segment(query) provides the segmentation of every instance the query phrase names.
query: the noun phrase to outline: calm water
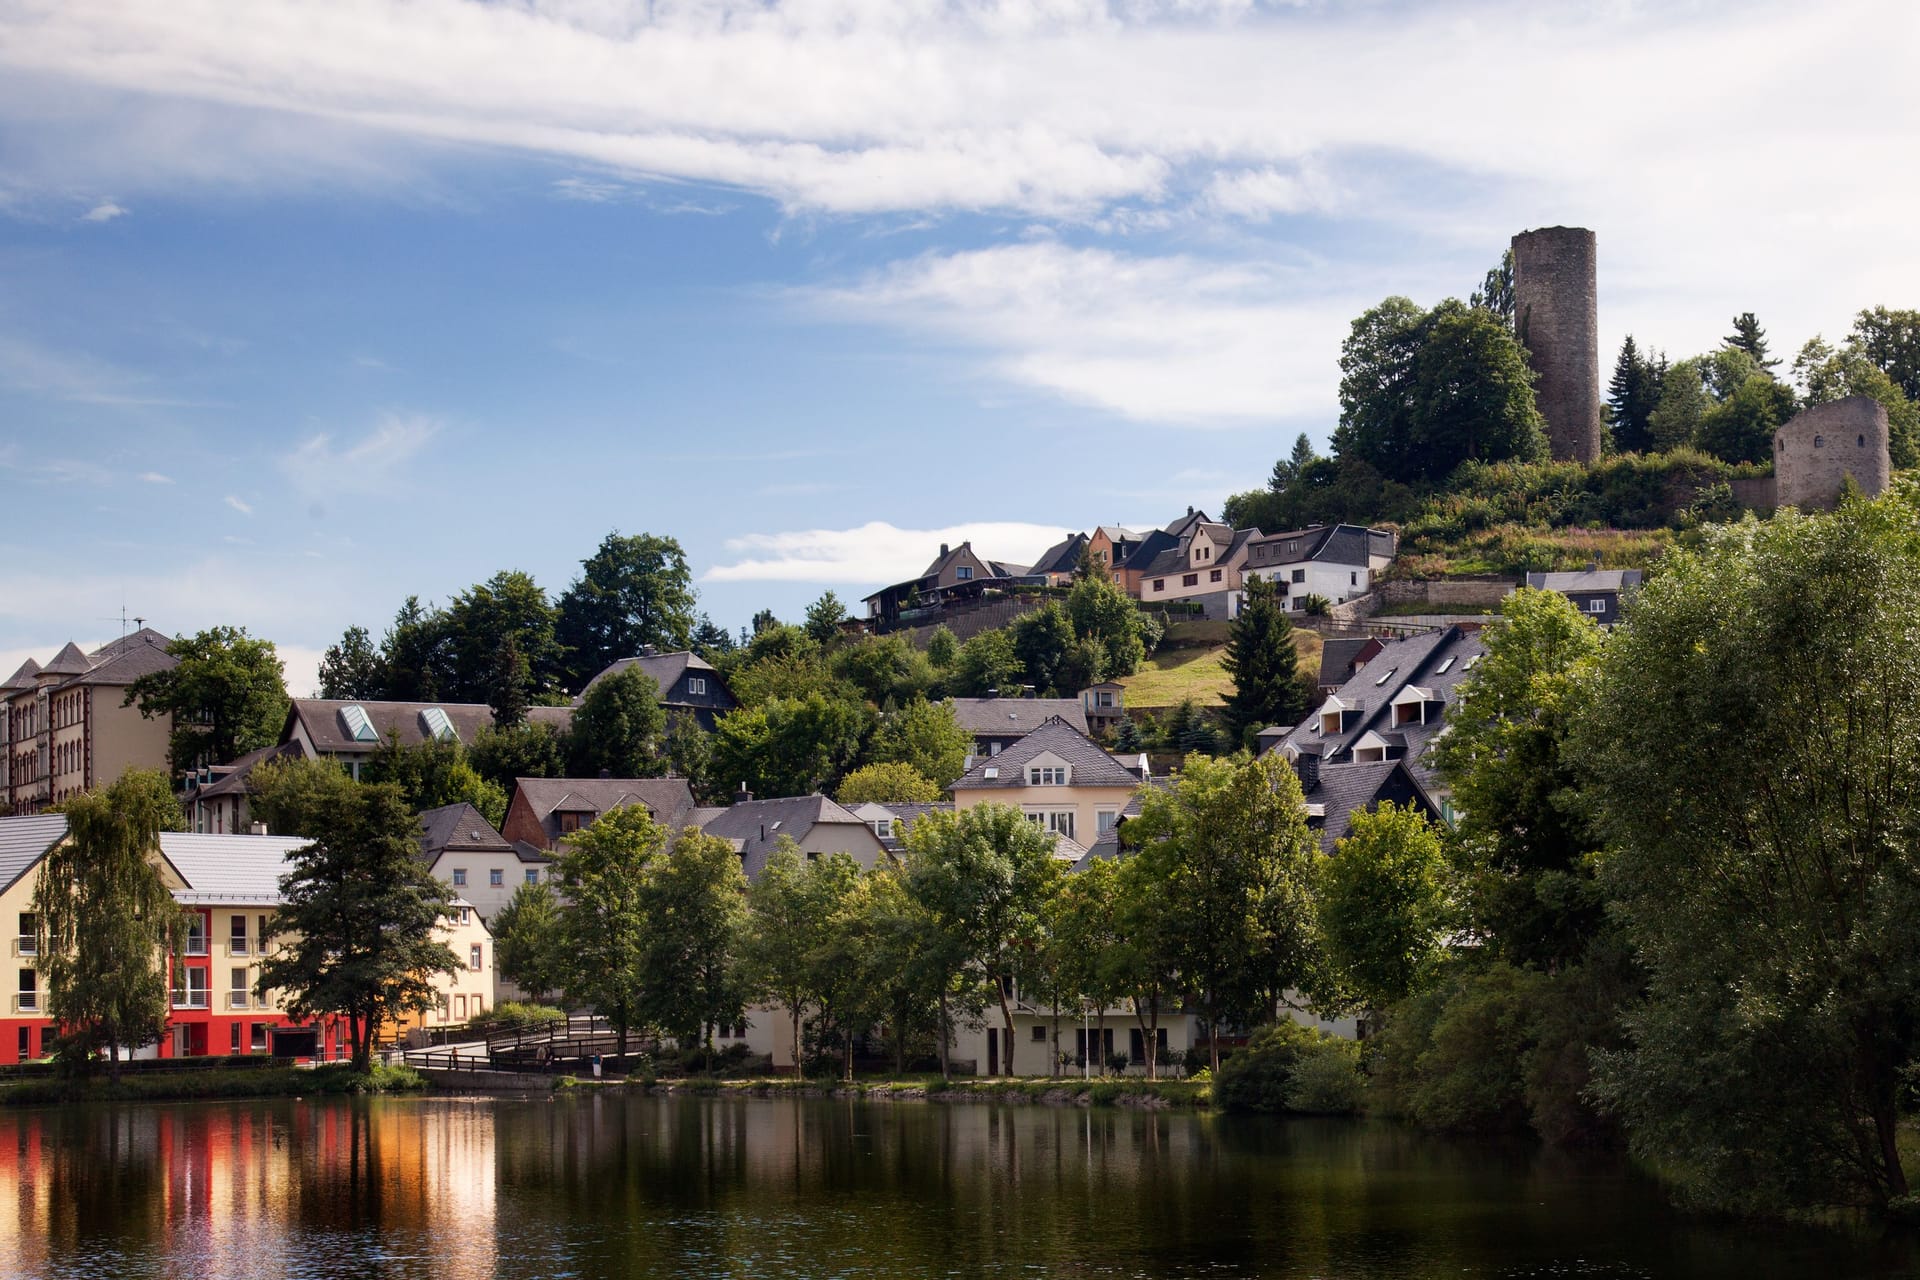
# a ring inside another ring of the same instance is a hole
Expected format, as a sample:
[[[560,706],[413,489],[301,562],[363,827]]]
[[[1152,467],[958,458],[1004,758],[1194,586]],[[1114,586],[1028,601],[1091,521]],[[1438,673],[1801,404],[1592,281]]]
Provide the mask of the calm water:
[[[294,1100],[0,1114],[0,1274],[9,1277],[538,1277],[1255,1276],[1320,1277],[1807,1277],[1908,1274],[1914,1255],[1896,1244],[1810,1231],[1755,1231],[1688,1220],[1665,1209],[1656,1191],[1612,1161],[1518,1148],[1452,1145],[1382,1126],[991,1106],[600,1098],[569,1100]]]

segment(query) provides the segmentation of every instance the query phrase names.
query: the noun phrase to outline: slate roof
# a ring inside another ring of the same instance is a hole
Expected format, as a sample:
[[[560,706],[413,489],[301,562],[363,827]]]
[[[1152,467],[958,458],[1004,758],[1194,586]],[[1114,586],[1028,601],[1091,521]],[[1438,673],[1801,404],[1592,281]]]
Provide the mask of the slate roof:
[[[423,854],[429,863],[445,852],[510,853],[515,847],[503,837],[471,803],[460,802],[424,811],[419,815],[422,826],[421,844]]]
[[[1370,645],[1378,642],[1372,637],[1330,638],[1323,641],[1322,658],[1318,680],[1319,685],[1336,687],[1346,682],[1353,673],[1349,670],[1357,656]]]
[[[92,664],[84,652],[70,640],[40,671],[40,675],[51,675],[70,676],[83,674],[91,668]]]
[[[41,669],[37,661],[30,656],[22,665],[7,681],[0,685],[0,690],[9,690],[32,689],[35,685],[34,678]]]
[[[694,809],[689,783],[683,778],[613,779],[591,778],[517,778],[516,794],[525,799],[535,818],[543,823],[555,812],[588,812],[599,814],[636,803],[645,807],[657,823],[676,829],[688,824]]]
[[[955,808],[951,802],[929,803],[889,803],[868,802],[852,807],[851,811],[864,822],[870,824],[882,818],[891,818],[893,822],[892,835],[880,837],[880,842],[887,851],[898,854],[904,850],[904,836],[913,824],[929,813],[938,812],[953,813]]]
[[[304,749],[296,741],[288,741],[250,752],[227,764],[214,767],[213,772],[221,775],[204,786],[195,786],[192,791],[193,798],[206,799],[248,792],[250,775],[254,767],[273,759],[304,759]]]
[[[390,701],[304,698],[292,700],[281,739],[290,739],[295,721],[301,724],[317,750],[324,754],[359,754],[374,751],[392,735],[404,746],[420,745],[428,736],[422,715],[435,707],[446,714],[463,744],[472,745],[481,731],[493,725],[493,711],[488,705],[424,701]],[[378,737],[372,742],[353,739],[340,714],[348,706],[359,706],[366,714]],[[571,723],[572,708],[538,706],[527,708],[527,722],[565,728]]]
[[[712,679],[719,681],[719,672],[697,654],[683,650],[669,653],[646,654],[618,659],[594,676],[573,700],[575,706],[579,705],[588,691],[601,681],[635,666],[655,682],[663,698],[689,669],[706,674]]]
[[[1526,574],[1526,585],[1531,588],[1550,590],[1563,593],[1578,592],[1618,593],[1641,584],[1644,578],[1644,571],[1636,569],[1595,569],[1582,571],[1531,573]]]
[[[1071,787],[1101,786],[1135,788],[1141,780],[1122,763],[1065,720],[1053,718],[993,756],[978,758],[966,774],[951,784],[950,790],[1026,787],[1026,763],[1046,752],[1065,760],[1071,770]],[[989,769],[996,771],[992,777],[986,776]]]
[[[91,668],[61,686],[88,685],[125,686],[148,674],[173,668],[180,662],[165,647],[169,642],[162,638],[159,643],[144,642],[114,646],[110,655],[106,650],[96,651]]]
[[[1098,526],[1098,531],[1105,533],[1111,542],[1139,542],[1143,536],[1141,533],[1115,525]]]
[[[1370,732],[1387,742],[1390,759],[1404,758],[1415,780],[1430,793],[1439,794],[1444,788],[1424,754],[1445,727],[1445,713],[1430,705],[1424,722],[1392,726],[1391,701],[1410,685],[1426,690],[1436,702],[1453,705],[1456,688],[1485,649],[1478,632],[1451,627],[1388,643],[1333,695],[1343,706],[1357,711],[1337,734],[1322,734],[1320,715],[1325,699],[1274,748],[1319,756],[1323,767],[1352,762],[1353,747]]]
[[[275,905],[281,901],[280,879],[286,872],[289,855],[312,842],[306,837],[238,835],[162,832],[159,837],[162,854],[187,883],[187,889],[174,891],[175,900],[187,905],[237,903]]]
[[[43,856],[65,837],[68,827],[67,819],[62,813],[0,818],[0,891],[5,891],[36,865]]]
[[[968,734],[993,737],[1022,736],[1038,728],[1050,719],[1059,718],[1083,734],[1088,730],[1084,707],[1080,699],[968,698],[949,698],[957,725]]]
[[[1053,574],[1074,572],[1078,567],[1080,559],[1090,540],[1086,534],[1075,533],[1043,552],[1029,569],[1030,574]]]
[[[1438,816],[1440,809],[1403,760],[1392,759],[1382,762],[1321,765],[1311,785],[1304,788],[1304,798],[1310,809],[1309,825],[1319,830],[1323,851],[1331,853],[1337,841],[1349,833],[1353,812],[1368,810],[1384,800],[1400,804],[1415,803],[1432,816]]]
[[[872,830],[860,817],[827,797],[818,793],[806,796],[743,801],[718,811],[701,825],[704,833],[731,841],[742,856],[742,870],[750,881],[758,878],[782,834],[800,842],[817,824],[851,824],[872,838]]]

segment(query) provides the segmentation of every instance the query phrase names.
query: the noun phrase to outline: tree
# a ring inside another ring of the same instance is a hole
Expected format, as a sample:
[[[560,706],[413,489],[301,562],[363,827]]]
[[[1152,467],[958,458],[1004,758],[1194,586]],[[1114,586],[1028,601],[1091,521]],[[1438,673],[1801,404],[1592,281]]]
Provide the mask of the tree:
[[[389,736],[362,765],[361,776],[365,783],[391,783],[398,788],[404,803],[414,812],[461,803],[471,804],[496,827],[503,821],[510,797],[502,787],[482,777],[469,762],[459,742],[435,738],[404,746],[394,734]]]
[[[1608,406],[1611,416],[1611,430],[1616,449],[1621,452],[1646,453],[1654,450],[1654,439],[1650,420],[1660,398],[1661,367],[1656,358],[1643,357],[1630,333],[1623,342],[1609,386]]]
[[[508,635],[502,638],[496,650],[488,684],[488,703],[493,713],[494,726],[499,729],[511,729],[525,721],[532,678],[529,665],[514,636]]]
[[[940,801],[942,788],[909,765],[897,763],[873,763],[854,770],[843,779],[835,797],[840,804],[850,806],[866,803],[934,803]]]
[[[867,636],[852,642],[841,642],[832,655],[831,668],[835,676],[859,691],[860,695],[876,706],[905,703],[926,697],[937,681],[938,675],[926,655],[912,646],[903,635],[897,633],[886,636]]]
[[[438,701],[453,684],[452,634],[446,613],[423,606],[417,596],[408,596],[382,640],[380,670],[384,680],[383,698],[402,701]]]
[[[1456,826],[1469,870],[1470,915],[1495,952],[1521,965],[1553,969],[1577,961],[1600,923],[1601,905],[1593,890],[1587,857],[1599,846],[1578,797],[1578,782],[1565,746],[1582,703],[1582,683],[1602,645],[1600,629],[1558,592],[1521,588],[1504,601],[1499,624],[1485,632],[1486,653],[1466,679],[1448,713],[1449,728],[1430,753],[1451,788],[1460,813]]]
[[[1039,945],[1046,911],[1061,874],[1050,837],[1015,808],[987,803],[953,814],[935,811],[912,825],[907,834],[909,895],[922,907],[951,973],[969,968],[980,977],[999,1004],[1003,1030],[1003,1065],[1006,1075],[1014,1075],[1015,1040],[1012,1007],[1013,984],[1024,955]],[[943,1004],[942,1035],[950,1035],[951,1022]],[[938,983],[944,1000],[950,980]]]
[[[1112,679],[1133,674],[1149,652],[1147,618],[1119,586],[1104,576],[1077,579],[1069,591],[1066,606],[1074,634],[1083,641],[1098,642],[1105,656],[1103,679]]]
[[[1903,1203],[1911,1187],[1899,1150],[1901,1101],[1920,1055],[1920,864],[1911,835],[1920,813],[1920,663],[1910,632],[1920,597],[1920,517],[1906,498],[1846,502],[1831,516],[1785,515],[1708,530],[1700,550],[1673,552],[1606,646],[1573,745],[1602,838],[1601,885],[1645,973],[1644,997],[1628,1012],[1629,1046],[1601,1059],[1597,1090],[1624,1118],[1633,1148],[1656,1153],[1697,1202],[1740,1211],[1807,1211],[1823,1205]]]
[[[511,728],[483,727],[467,751],[467,761],[478,775],[510,797],[517,778],[561,777],[565,774],[565,745],[561,735],[552,724],[523,722]]]
[[[319,697],[327,699],[376,699],[382,696],[387,679],[382,660],[366,629],[359,626],[350,626],[340,641],[326,650],[319,667]]]
[[[1399,477],[1417,474],[1423,469],[1410,454],[1415,428],[1413,424],[1415,368],[1423,336],[1425,315],[1409,298],[1393,296],[1355,318],[1342,345],[1340,394],[1341,418],[1333,437],[1333,449],[1341,461],[1363,460],[1388,475]]]
[[[1469,306],[1490,312],[1511,330],[1515,319],[1514,266],[1512,251],[1510,247],[1504,252],[1500,263],[1486,273],[1480,288],[1471,294]]]
[[[700,1043],[711,1053],[713,1028],[740,1020],[748,993],[739,959],[746,912],[742,894],[747,886],[738,855],[728,842],[690,827],[677,834],[664,858],[655,860],[644,882],[642,910],[648,925],[641,969],[643,1018],[675,1037],[682,1049]]]
[[[1035,686],[1043,697],[1070,697],[1104,677],[1105,651],[1078,638],[1068,614],[1058,601],[1049,601],[1041,608],[1021,615],[1010,625],[1014,653],[1022,669],[1025,681]]]
[[[688,780],[690,788],[702,804],[724,801],[725,787],[714,779],[712,767],[712,735],[703,728],[693,713],[682,710],[669,714],[664,748],[670,772]]]
[[[785,834],[779,837],[759,878],[749,885],[745,900],[747,919],[742,951],[750,991],[784,1008],[789,1015],[794,1078],[802,1077],[802,1026],[808,1007],[817,1001],[812,960],[829,920],[817,910],[808,873],[812,865],[802,861],[797,845]]]
[[[1296,483],[1316,459],[1316,454],[1309,436],[1302,431],[1297,437],[1290,456],[1276,461],[1269,478],[1269,490],[1276,494],[1284,493]]]
[[[695,596],[684,550],[674,538],[645,534],[626,536],[610,531],[593,555],[582,561],[582,573],[559,599],[555,635],[566,651],[571,686],[579,687],[617,659],[638,655],[649,645],[666,652],[689,648],[695,625]]]
[[[524,883],[517,887],[510,901],[487,923],[495,941],[496,971],[540,1003],[563,985],[564,964],[560,905],[548,884]]]
[[[336,761],[312,758],[266,760],[247,775],[249,810],[255,819],[265,823],[271,835],[317,838],[334,816],[346,810],[360,784]]]
[[[1852,340],[1838,353],[1818,335],[1803,346],[1793,365],[1794,377],[1802,389],[1801,404],[1810,407],[1852,395],[1868,396],[1886,409],[1889,421],[1889,454],[1893,467],[1904,469],[1920,461],[1920,407],[1907,397],[1895,380],[1863,354]]]
[[[1669,367],[1661,381],[1660,394],[1648,418],[1648,429],[1653,449],[1663,451],[1694,443],[1698,435],[1700,423],[1714,403],[1705,386],[1703,362],[1698,357],[1679,361]]]
[[[1315,961],[1315,925],[1310,885],[1320,846],[1307,826],[1305,805],[1294,771],[1275,754],[1219,760],[1191,757],[1173,787],[1143,792],[1140,815],[1124,828],[1161,890],[1176,968],[1210,1031],[1213,1065],[1217,1071],[1219,1030],[1231,1020],[1271,1018],[1288,993],[1303,987]]]
[[[909,1044],[929,1041],[940,1030],[938,973],[925,962],[931,948],[926,919],[908,889],[903,868],[883,863],[868,870],[862,880],[859,964],[867,1009],[885,1023],[891,1036],[896,1072],[906,1072]]]
[[[1795,406],[1792,388],[1764,374],[1755,374],[1742,383],[1721,403],[1708,410],[1701,419],[1697,437],[1702,448],[1728,462],[1761,462],[1771,459],[1773,432],[1794,415]]]
[[[953,632],[943,623],[936,627],[928,639],[926,650],[928,660],[937,671],[945,671],[953,666],[958,659],[959,643]]]
[[[287,1014],[296,1019],[342,1015],[347,1021],[354,1069],[370,1071],[372,1046],[382,1023],[411,1012],[424,1012],[440,1004],[433,977],[459,971],[458,958],[436,934],[453,908],[448,890],[431,875],[419,856],[419,822],[395,785],[357,786],[324,820],[312,842],[292,852],[282,884],[282,899],[269,929],[290,941],[262,961],[258,990],[281,990]]]
[[[868,713],[863,705],[813,692],[802,698],[777,698],[756,707],[741,707],[719,718],[713,742],[712,769],[719,783],[729,787],[742,784],[761,797],[806,795],[833,787],[858,755],[868,724]]]
[[[648,934],[645,882],[655,860],[663,854],[670,834],[639,806],[623,806],[607,812],[561,845],[554,866],[555,883],[561,896],[562,986],[571,999],[594,1006],[616,1029],[618,1057],[626,1059],[630,1031],[643,1020]]]
[[[805,875],[807,904],[823,923],[807,959],[816,1007],[816,1042],[820,1049],[837,1048],[845,1081],[852,1081],[854,1041],[880,1016],[880,1002],[869,980],[873,938],[868,933],[876,918],[868,908],[867,884],[858,863],[847,853],[833,852],[809,861]]]
[[[440,696],[455,702],[488,702],[502,646],[510,641],[524,660],[528,673],[527,694],[535,700],[552,697],[561,690],[563,649],[556,637],[556,613],[543,590],[528,573],[505,570],[455,596],[444,613],[450,666]]]
[[[923,699],[910,702],[900,709],[883,715],[873,737],[869,753],[872,762],[900,764],[909,767],[941,789],[962,775],[973,748],[972,736],[958,725],[951,702],[929,702]]]
[[[1415,993],[1427,980],[1442,953],[1442,934],[1447,921],[1447,862],[1439,832],[1419,808],[1385,802],[1376,809],[1353,812],[1348,834],[1337,842],[1334,855],[1318,865],[1316,880],[1317,912],[1321,943],[1338,991],[1363,1009],[1381,1011]]]
[[[949,694],[966,697],[1018,696],[1023,678],[1023,668],[1010,633],[1003,629],[989,629],[978,633],[960,645],[946,681]]]
[[[1222,666],[1233,680],[1233,689],[1225,698],[1225,721],[1236,745],[1251,746],[1251,735],[1266,726],[1298,723],[1311,704],[1316,685],[1300,668],[1299,654],[1293,643],[1293,628],[1272,581],[1249,576],[1240,612],[1230,625]]]
[[[223,763],[277,741],[288,709],[283,666],[271,641],[250,637],[244,628],[218,626],[189,637],[176,637],[166,649],[178,661],[174,667],[142,675],[128,687],[122,705],[138,705],[143,718],[170,715],[169,764],[176,773],[207,763]]]
[[[1920,310],[1889,310],[1881,305],[1858,313],[1847,344],[1890,378],[1910,402],[1920,403]]]
[[[1059,989],[1063,1000],[1076,1005],[1083,1001],[1095,1011],[1101,1044],[1105,1041],[1106,1011],[1128,994],[1125,969],[1119,954],[1123,944],[1120,932],[1120,862],[1114,858],[1092,859],[1083,869],[1064,879],[1049,914],[1048,947],[1057,957]]]
[[[1723,340],[1725,346],[1746,353],[1760,371],[1766,371],[1777,367],[1779,361],[1768,357],[1768,347],[1763,330],[1752,312],[1743,312],[1733,319],[1734,332]]]
[[[574,715],[566,742],[570,771],[577,777],[605,776],[631,778],[656,776],[663,771],[662,740],[667,720],[658,700],[658,685],[637,666],[629,666],[594,683],[586,692]]]
[[[1114,887],[1115,943],[1109,958],[1112,980],[1129,998],[1141,1033],[1148,1079],[1157,1079],[1160,1014],[1174,1011],[1185,987],[1180,968],[1185,940],[1180,934],[1185,922],[1168,910],[1167,893],[1174,888],[1180,861],[1178,849],[1157,841],[1119,862]]]
[[[804,629],[821,646],[829,646],[840,638],[840,624],[847,618],[845,606],[833,591],[828,590],[809,606],[805,614]]]
[[[728,654],[734,651],[735,645],[733,638],[725,629],[712,622],[706,613],[701,612],[691,634],[690,645],[694,652],[710,663],[717,664]]]
[[[31,903],[38,940],[34,966],[47,983],[45,1015],[62,1031],[62,1056],[86,1064],[104,1047],[117,1084],[122,1054],[160,1039],[169,1011],[167,975],[157,962],[162,953],[178,953],[184,941],[185,921],[158,869],[159,833],[185,827],[167,778],[157,771],[130,770],[106,788],[71,796],[62,806],[69,832],[43,859]]]

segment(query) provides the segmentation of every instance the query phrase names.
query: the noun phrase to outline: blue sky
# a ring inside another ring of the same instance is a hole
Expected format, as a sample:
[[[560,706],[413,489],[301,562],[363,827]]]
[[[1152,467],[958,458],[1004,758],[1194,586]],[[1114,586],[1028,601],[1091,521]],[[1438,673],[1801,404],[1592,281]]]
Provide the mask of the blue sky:
[[[731,628],[765,605],[791,617],[828,586],[849,599],[915,570],[947,539],[1019,560],[1068,527],[1157,523],[1256,483],[1302,429],[1323,442],[1336,417],[1337,347],[1350,317],[1392,292],[1428,303],[1470,290],[1516,230],[1567,221],[1599,232],[1604,360],[1626,331],[1679,357],[1714,345],[1734,311],[1755,309],[1785,355],[1817,331],[1837,339],[1860,306],[1920,304],[1912,174],[1920,21],[1910,4],[1257,4],[812,0],[800,4],[258,0],[0,0],[0,474],[10,504],[0,571],[0,665],[115,634],[121,605],[172,633],[232,622],[277,640],[303,693],[318,652],[352,622],[380,629],[408,592],[439,600],[503,567],[525,568],[557,595],[608,529],[674,534],[687,548],[707,611]]]

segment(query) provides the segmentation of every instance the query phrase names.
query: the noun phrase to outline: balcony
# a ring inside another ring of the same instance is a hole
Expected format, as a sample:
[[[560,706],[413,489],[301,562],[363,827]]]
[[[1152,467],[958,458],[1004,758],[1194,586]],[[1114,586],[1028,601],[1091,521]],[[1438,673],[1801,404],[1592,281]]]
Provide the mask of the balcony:
[[[38,1014],[42,1008],[38,992],[18,992],[13,999],[13,1009],[14,1013]]]
[[[204,989],[192,989],[186,990],[174,989],[171,995],[172,1008],[186,1010],[205,1009],[209,1007],[209,992]]]
[[[32,935],[25,935],[14,938],[12,949],[14,956],[32,957],[37,955],[37,937]]]
[[[226,1008],[236,1010],[244,1010],[250,1008],[250,994],[246,989],[228,991]]]

